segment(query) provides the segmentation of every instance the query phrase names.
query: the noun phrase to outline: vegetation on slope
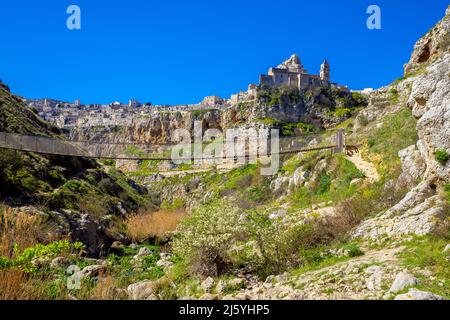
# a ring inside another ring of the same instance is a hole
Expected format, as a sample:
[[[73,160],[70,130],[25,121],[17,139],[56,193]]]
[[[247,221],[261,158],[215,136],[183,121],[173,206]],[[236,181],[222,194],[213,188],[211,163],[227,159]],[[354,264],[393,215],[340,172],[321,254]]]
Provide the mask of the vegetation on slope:
[[[63,224],[62,228],[66,234],[70,233],[75,239],[77,232],[72,228],[77,228],[76,224],[68,226],[51,211],[62,212],[67,215],[66,219],[80,219],[80,214],[87,214],[94,223],[104,224],[106,236],[112,239],[122,233],[123,223],[120,217],[126,212],[132,212],[143,206],[153,207],[147,189],[140,186],[115,169],[107,173],[97,162],[84,158],[60,156],[48,156],[11,150],[2,150],[0,157],[0,200],[12,206],[34,206],[48,215],[48,224]],[[59,137],[59,131],[45,122],[31,110],[17,97],[11,94],[5,87],[0,87],[0,130],[5,132],[44,136]],[[92,239],[92,243],[99,243],[96,239]],[[98,235],[85,236],[91,238]]]

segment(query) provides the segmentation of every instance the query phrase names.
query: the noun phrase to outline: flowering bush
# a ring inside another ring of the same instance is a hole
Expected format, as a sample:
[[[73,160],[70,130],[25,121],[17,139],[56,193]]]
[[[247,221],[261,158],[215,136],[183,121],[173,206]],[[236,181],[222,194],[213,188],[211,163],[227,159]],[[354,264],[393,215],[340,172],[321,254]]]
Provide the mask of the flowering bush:
[[[244,227],[239,209],[228,200],[224,199],[220,199],[206,205],[200,206],[191,216],[186,219],[179,225],[175,234],[173,246],[174,252],[182,259],[188,260],[194,272],[203,275],[219,275],[225,271],[229,263],[229,258],[228,251],[237,240],[240,234],[244,231]]]

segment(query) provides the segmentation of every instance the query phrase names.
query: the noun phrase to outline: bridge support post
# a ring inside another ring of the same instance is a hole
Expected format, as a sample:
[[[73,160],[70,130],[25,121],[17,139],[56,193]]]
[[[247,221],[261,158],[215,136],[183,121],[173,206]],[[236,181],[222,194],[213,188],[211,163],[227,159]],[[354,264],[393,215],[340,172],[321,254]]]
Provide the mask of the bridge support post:
[[[343,129],[339,129],[335,137],[335,146],[333,152],[334,153],[343,153],[345,150],[345,138],[344,131]]]

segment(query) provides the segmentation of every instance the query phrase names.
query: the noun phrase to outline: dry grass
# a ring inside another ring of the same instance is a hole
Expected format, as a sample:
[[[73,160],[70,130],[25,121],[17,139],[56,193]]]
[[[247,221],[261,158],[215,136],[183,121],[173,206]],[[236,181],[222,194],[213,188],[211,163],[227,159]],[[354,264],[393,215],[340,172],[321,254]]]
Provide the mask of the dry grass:
[[[118,288],[116,284],[116,280],[110,276],[104,277],[99,277],[98,283],[96,287],[94,288],[90,297],[91,300],[122,300],[127,297],[126,292]]]
[[[26,275],[23,271],[16,269],[6,269],[0,271],[0,300],[19,300],[30,299],[29,295],[27,291],[23,289],[28,280]]]
[[[127,233],[130,238],[135,241],[142,241],[153,236],[163,240],[166,237],[167,233],[175,230],[177,226],[186,214],[183,210],[177,209],[179,210],[162,210],[152,213],[135,214],[126,220]]]
[[[10,208],[2,207],[0,210],[0,257],[13,258],[15,245],[22,249],[35,245],[37,243],[40,232],[40,218],[23,212],[18,212]],[[0,300],[15,300],[34,299],[33,294],[25,288],[29,283],[29,276],[21,270],[14,268],[0,270]]]
[[[39,217],[25,213],[16,211],[9,208],[4,208],[0,213],[0,255],[4,257],[10,258],[12,257],[14,245],[18,245],[20,249],[23,249],[35,245],[38,241],[39,235],[41,232],[40,226],[41,222]]]

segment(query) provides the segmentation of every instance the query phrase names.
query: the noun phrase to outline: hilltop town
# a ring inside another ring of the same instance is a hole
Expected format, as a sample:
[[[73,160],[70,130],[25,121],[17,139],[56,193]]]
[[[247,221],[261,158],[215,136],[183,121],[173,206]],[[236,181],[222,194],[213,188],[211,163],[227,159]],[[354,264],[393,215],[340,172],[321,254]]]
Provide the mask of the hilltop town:
[[[330,75],[330,64],[325,60],[320,68],[320,73],[316,75],[309,74],[302,64],[297,54],[293,55],[276,67],[271,67],[266,74],[260,76],[258,85],[250,84],[247,90],[232,95],[228,100],[217,96],[207,96],[200,102],[196,104],[178,105],[173,106],[165,105],[153,105],[149,103],[144,103],[131,99],[127,104],[116,101],[106,104],[82,104],[80,100],[70,103],[47,98],[43,99],[26,99],[25,101],[28,106],[35,109],[41,117],[61,128],[70,129],[77,127],[130,125],[134,120],[149,118],[160,112],[188,112],[198,110],[207,110],[216,109],[223,110],[234,106],[238,104],[257,100],[261,91],[268,88],[285,87],[299,90],[301,92],[316,88],[328,88],[335,87],[348,92],[346,87],[331,82]]]

